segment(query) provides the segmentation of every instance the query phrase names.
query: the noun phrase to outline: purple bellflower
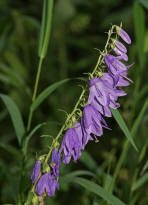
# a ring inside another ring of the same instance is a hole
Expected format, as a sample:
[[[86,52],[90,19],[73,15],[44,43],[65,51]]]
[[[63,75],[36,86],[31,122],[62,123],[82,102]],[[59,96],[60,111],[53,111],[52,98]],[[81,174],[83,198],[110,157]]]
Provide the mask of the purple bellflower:
[[[127,72],[123,72],[122,75],[122,77],[120,74],[119,79],[119,80],[116,86],[117,87],[124,87],[129,85],[130,84],[128,80],[127,82],[124,78],[125,76],[126,78]],[[108,74],[110,73],[103,73],[103,74],[102,78],[101,76],[102,80],[106,80],[107,82],[113,86],[114,84],[113,82],[113,78]]]
[[[83,128],[82,123],[76,123],[74,127],[75,127],[75,130],[79,138],[79,140],[81,144],[80,147],[81,145],[82,151],[84,149],[89,140],[93,140],[93,139],[90,134],[86,133],[84,129]]]
[[[102,136],[103,132],[102,129],[103,127],[109,129],[105,121],[102,117],[100,113],[98,111],[94,106],[89,104],[84,107],[82,119],[82,125],[86,133],[90,134],[94,134],[96,136]]]
[[[82,143],[79,135],[79,131],[77,130],[73,127],[74,128],[69,128],[66,132],[64,136],[60,150],[61,153],[63,150],[63,161],[66,165],[67,164],[70,162],[72,156],[74,160],[75,163],[81,155],[81,149],[83,149]]]
[[[51,161],[50,165],[52,169],[53,174],[57,179],[59,176],[59,170],[61,162],[61,158],[59,150],[56,148],[54,150],[53,148],[52,154]]]
[[[40,178],[38,182],[36,187],[36,191],[39,196],[42,196],[46,191],[48,195],[49,196],[53,196],[55,194],[55,190],[58,189],[59,189],[59,184],[53,175],[49,172],[48,172],[44,174],[40,177]]]
[[[111,117],[111,113],[109,109],[109,107],[115,109],[120,106],[120,104],[116,102],[119,96],[123,96],[127,94],[122,90],[116,89],[118,88],[113,87],[113,80],[109,75],[107,72],[106,75],[102,74],[104,75],[100,78],[94,78],[90,80],[90,92],[88,100],[88,103],[92,105],[102,114],[108,117]]]
[[[34,167],[31,175],[31,179],[34,184],[37,180],[41,170],[41,162],[38,160],[37,160]]]
[[[123,73],[125,73],[129,67],[130,67],[134,64],[132,64],[128,66],[125,66],[122,62],[118,61],[124,57],[120,56],[122,57],[118,56],[117,57],[110,54],[108,54],[104,56],[104,59],[107,66],[108,71],[110,75],[113,79],[114,83],[114,87],[115,85],[116,87],[119,80],[120,75],[121,76],[123,77]]]
[[[122,63],[114,56],[110,54],[108,54],[104,56],[104,59],[108,69],[109,73],[115,74],[123,72],[127,70],[126,66]]]

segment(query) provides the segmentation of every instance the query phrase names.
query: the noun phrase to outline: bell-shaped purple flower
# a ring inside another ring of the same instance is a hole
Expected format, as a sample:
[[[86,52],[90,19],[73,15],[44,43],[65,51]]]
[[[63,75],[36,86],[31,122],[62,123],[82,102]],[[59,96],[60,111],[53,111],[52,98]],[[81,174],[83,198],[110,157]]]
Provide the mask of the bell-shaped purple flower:
[[[38,160],[37,160],[34,167],[31,175],[31,179],[34,184],[37,180],[41,170],[41,162]]]
[[[113,79],[114,83],[114,86],[116,86],[119,80],[120,75],[124,72],[127,71],[127,66],[126,66],[121,62],[120,62],[118,58],[122,58],[122,56],[120,57],[116,57],[110,54],[108,54],[104,56],[104,59],[107,66],[108,71],[110,75]]]
[[[74,162],[76,162],[81,155],[81,149],[83,149],[82,143],[80,138],[79,140],[80,135],[79,137],[79,134],[77,130],[77,133],[75,128],[69,128],[66,132],[64,136],[60,150],[61,153],[63,150],[63,161],[66,165],[67,164],[70,162],[72,156],[74,160]]]
[[[109,129],[105,121],[102,117],[100,113],[98,112],[96,108],[89,104],[85,106],[83,111],[82,122],[85,132],[89,134],[94,134],[96,136],[102,136],[103,133],[102,128],[103,127],[107,128],[108,129]]]
[[[112,73],[113,74],[119,73],[123,72],[127,70],[126,66],[122,63],[114,56],[110,54],[108,54],[104,56],[104,59],[108,69],[108,71]]]
[[[89,140],[93,140],[93,139],[90,134],[86,133],[84,129],[82,128],[84,128],[81,120],[81,123],[76,123],[74,127],[75,127],[75,130],[78,136],[79,140],[81,144],[81,148],[84,149]]]
[[[61,158],[59,150],[56,148],[54,150],[53,148],[52,154],[50,166],[51,166],[53,173],[53,174],[57,179],[59,176],[59,171],[61,162]]]
[[[124,87],[129,85],[130,84],[128,80],[127,82],[124,78],[126,78],[127,72],[123,72],[122,75],[119,76],[119,80],[116,86],[119,87]],[[102,80],[105,80],[113,86],[114,85],[113,78],[108,74],[110,73],[103,73],[103,74],[102,78],[101,76]]]
[[[47,192],[48,196],[53,196],[55,193],[56,189],[59,189],[59,184],[53,175],[49,172],[48,172],[44,174],[40,177],[40,178],[38,182],[36,187],[36,191],[39,196],[42,196],[44,192]]]
[[[131,39],[129,35],[128,36],[127,32],[125,32],[122,28],[118,27],[117,26],[117,30],[120,36],[127,44],[131,44]]]
[[[102,114],[108,117],[111,117],[111,113],[109,109],[109,107],[115,109],[120,106],[120,104],[116,102],[119,96],[123,96],[127,94],[122,90],[116,89],[118,88],[113,87],[113,80],[111,77],[107,72],[106,75],[102,74],[104,75],[100,78],[94,78],[90,80],[90,86],[89,90],[90,90],[88,101],[88,103],[92,105]]]

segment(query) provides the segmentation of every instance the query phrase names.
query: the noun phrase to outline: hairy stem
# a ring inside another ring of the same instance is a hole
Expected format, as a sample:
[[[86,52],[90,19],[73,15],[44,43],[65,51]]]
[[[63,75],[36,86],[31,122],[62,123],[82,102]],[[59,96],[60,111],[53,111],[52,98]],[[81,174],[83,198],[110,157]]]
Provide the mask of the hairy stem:
[[[56,137],[53,141],[51,145],[48,153],[45,159],[44,163],[47,164],[48,160],[50,157],[52,150],[53,149],[55,144],[57,144],[58,141],[63,132],[64,131],[67,124],[75,114],[77,110],[80,105],[82,99],[86,91],[86,89],[83,89],[81,94],[77,102],[74,107],[72,112],[68,115],[64,123]],[[103,52],[100,53],[102,54],[100,54],[95,67],[94,68],[91,74],[92,77],[93,75],[97,73],[96,72],[98,68],[102,63],[104,55],[105,54],[107,54],[107,48],[109,44],[110,38],[111,40],[111,36],[113,33],[113,29],[114,31],[115,26],[113,25],[110,30],[109,29],[107,41]]]

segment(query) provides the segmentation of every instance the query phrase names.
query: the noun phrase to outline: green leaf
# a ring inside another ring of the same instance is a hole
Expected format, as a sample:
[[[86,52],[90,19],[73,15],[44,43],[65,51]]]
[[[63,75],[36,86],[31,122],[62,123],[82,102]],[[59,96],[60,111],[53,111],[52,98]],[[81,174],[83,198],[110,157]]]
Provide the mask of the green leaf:
[[[93,182],[89,181],[89,180],[78,177],[74,178],[73,182],[78,184],[82,186],[86,189],[96,194],[102,198],[109,203],[113,205],[125,205],[125,203],[124,203],[118,199],[118,198],[113,195],[109,193],[104,189],[100,186],[96,184]]]
[[[89,171],[81,170],[77,170],[79,171],[70,172],[72,173],[67,174],[64,176],[60,178],[60,183],[69,183],[70,182],[76,177],[83,175],[89,176],[96,177],[96,175]]]
[[[44,125],[46,125],[45,121],[44,123],[39,124],[36,126],[35,127],[29,134],[25,139],[23,145],[23,150],[25,156],[27,152],[27,150],[28,144],[30,140],[34,133]]]
[[[71,79],[67,79],[60,81],[53,84],[48,87],[43,91],[42,90],[41,94],[39,94],[35,101],[33,103],[31,107],[32,112],[35,111],[42,102],[55,90],[62,85],[70,80]]]
[[[145,31],[145,15],[144,10],[141,5],[141,4],[136,1],[135,0],[134,7],[134,18],[135,30],[137,45],[138,55],[141,69],[142,68],[143,68],[145,61],[144,47]]]
[[[21,114],[17,106],[13,100],[8,96],[3,94],[0,94],[0,96],[6,107],[10,115],[15,131],[19,144],[21,145],[22,139],[25,133],[25,129]]]
[[[135,149],[137,152],[138,150],[131,135],[129,130],[127,126],[120,113],[118,110],[119,109],[111,109],[111,111],[113,115],[119,126],[125,135],[128,139]]]
[[[40,57],[43,58],[44,58],[47,52],[48,44],[50,36],[51,30],[52,17],[53,5],[53,0],[44,0],[43,8],[42,19],[41,30],[40,34],[39,47],[38,52]]]
[[[147,173],[142,176],[142,177],[137,180],[137,182],[133,185],[132,190],[133,191],[134,191],[140,187],[145,183],[147,182],[148,178],[148,171]]]

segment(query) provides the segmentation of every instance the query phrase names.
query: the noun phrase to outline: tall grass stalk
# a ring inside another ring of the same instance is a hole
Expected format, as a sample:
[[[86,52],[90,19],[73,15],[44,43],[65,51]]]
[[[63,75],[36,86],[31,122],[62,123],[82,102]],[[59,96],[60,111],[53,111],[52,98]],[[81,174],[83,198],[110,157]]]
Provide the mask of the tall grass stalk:
[[[39,83],[43,61],[47,53],[48,46],[51,32],[52,15],[53,13],[53,4],[54,0],[44,0],[43,4],[42,21],[40,35],[38,51],[39,58],[40,57],[37,71],[34,88],[32,100],[32,103],[36,100]],[[32,120],[33,112],[30,105],[30,110],[28,119],[27,130],[28,132],[30,129]]]

